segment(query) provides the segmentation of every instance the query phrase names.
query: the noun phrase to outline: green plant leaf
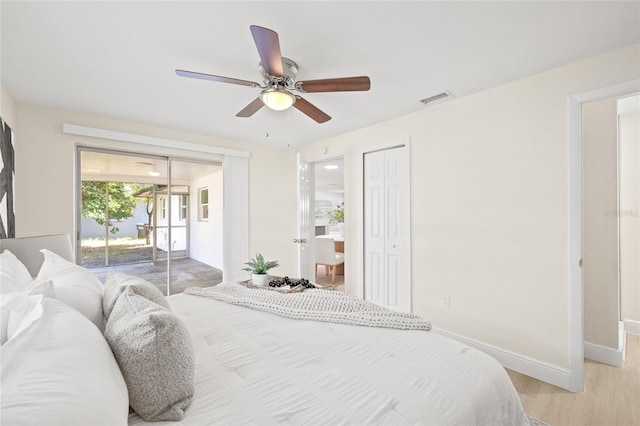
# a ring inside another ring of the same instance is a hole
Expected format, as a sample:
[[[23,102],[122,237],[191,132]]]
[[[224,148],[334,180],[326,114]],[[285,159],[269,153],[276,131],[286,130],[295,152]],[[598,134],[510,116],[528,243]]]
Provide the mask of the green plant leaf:
[[[254,274],[266,274],[268,270],[273,268],[279,266],[278,261],[265,261],[263,254],[257,253],[255,259],[252,259],[244,264],[249,266],[241,269],[250,272]]]

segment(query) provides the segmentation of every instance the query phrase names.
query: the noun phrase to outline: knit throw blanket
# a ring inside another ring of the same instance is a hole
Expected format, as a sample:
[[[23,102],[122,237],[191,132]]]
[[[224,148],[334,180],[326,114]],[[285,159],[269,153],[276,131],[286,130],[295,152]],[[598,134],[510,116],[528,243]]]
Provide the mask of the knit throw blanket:
[[[185,294],[207,297],[223,302],[268,312],[292,319],[321,321],[355,325],[410,330],[423,330],[428,332],[431,328],[431,324],[416,315],[393,311],[367,301],[361,300],[349,294],[338,291],[318,289],[308,289],[303,292],[289,293],[263,288],[248,287],[235,282],[224,282],[213,287],[201,288],[189,288],[185,290]]]

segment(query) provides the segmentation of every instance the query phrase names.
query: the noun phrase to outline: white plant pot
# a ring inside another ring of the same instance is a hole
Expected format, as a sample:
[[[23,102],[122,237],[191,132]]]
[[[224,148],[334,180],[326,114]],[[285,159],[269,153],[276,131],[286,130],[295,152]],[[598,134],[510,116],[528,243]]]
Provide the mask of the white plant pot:
[[[252,284],[256,286],[263,286],[267,285],[267,278],[269,277],[268,274],[252,274]]]

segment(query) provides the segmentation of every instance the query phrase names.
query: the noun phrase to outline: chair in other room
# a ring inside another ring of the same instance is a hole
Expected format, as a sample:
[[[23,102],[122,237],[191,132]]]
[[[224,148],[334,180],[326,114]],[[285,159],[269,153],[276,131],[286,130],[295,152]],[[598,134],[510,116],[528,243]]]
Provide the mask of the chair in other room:
[[[318,266],[323,264],[325,271],[325,275],[328,275],[331,270],[331,284],[335,286],[336,268],[337,266],[344,263],[344,253],[336,252],[334,240],[330,238],[316,237],[315,242],[316,259],[315,263],[316,275],[317,280]]]

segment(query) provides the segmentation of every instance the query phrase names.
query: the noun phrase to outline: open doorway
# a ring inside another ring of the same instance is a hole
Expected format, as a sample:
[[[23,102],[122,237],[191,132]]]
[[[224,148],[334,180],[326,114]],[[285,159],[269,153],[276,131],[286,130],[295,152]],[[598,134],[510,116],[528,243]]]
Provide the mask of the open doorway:
[[[109,272],[122,272],[141,277],[157,286],[165,294],[175,294],[194,286],[204,287],[214,285],[222,281],[222,166],[217,164],[124,152],[78,147],[78,260],[104,282]]]
[[[568,257],[569,299],[569,369],[568,380],[564,387],[575,392],[582,392],[584,383],[584,376],[583,372],[585,353],[585,323],[587,297],[584,287],[584,273],[583,268],[587,260],[583,256],[584,232],[583,208],[584,196],[583,179],[585,174],[583,162],[584,158],[584,147],[583,106],[589,102],[611,97],[622,98],[637,94],[640,86],[640,80],[632,80],[625,82],[568,96],[567,100],[569,163],[569,201],[568,205],[569,231]],[[619,359],[621,351],[615,346],[605,351]],[[619,318],[614,317],[618,323]]]
[[[634,324],[640,324],[640,312],[638,305],[640,279],[640,230],[639,226],[640,190],[639,170],[640,160],[640,96],[608,97],[582,103],[583,180],[584,332],[584,354],[585,358],[619,367],[623,364],[624,355],[625,329]]]
[[[316,270],[316,283],[322,285],[330,285],[337,290],[344,291],[345,275],[344,249],[346,245],[344,227],[345,204],[344,195],[344,158],[339,158],[330,160],[314,163],[315,186],[314,191],[314,215]],[[334,265],[329,265],[329,259],[333,257],[338,258]],[[325,240],[330,240],[333,244],[327,244]]]

